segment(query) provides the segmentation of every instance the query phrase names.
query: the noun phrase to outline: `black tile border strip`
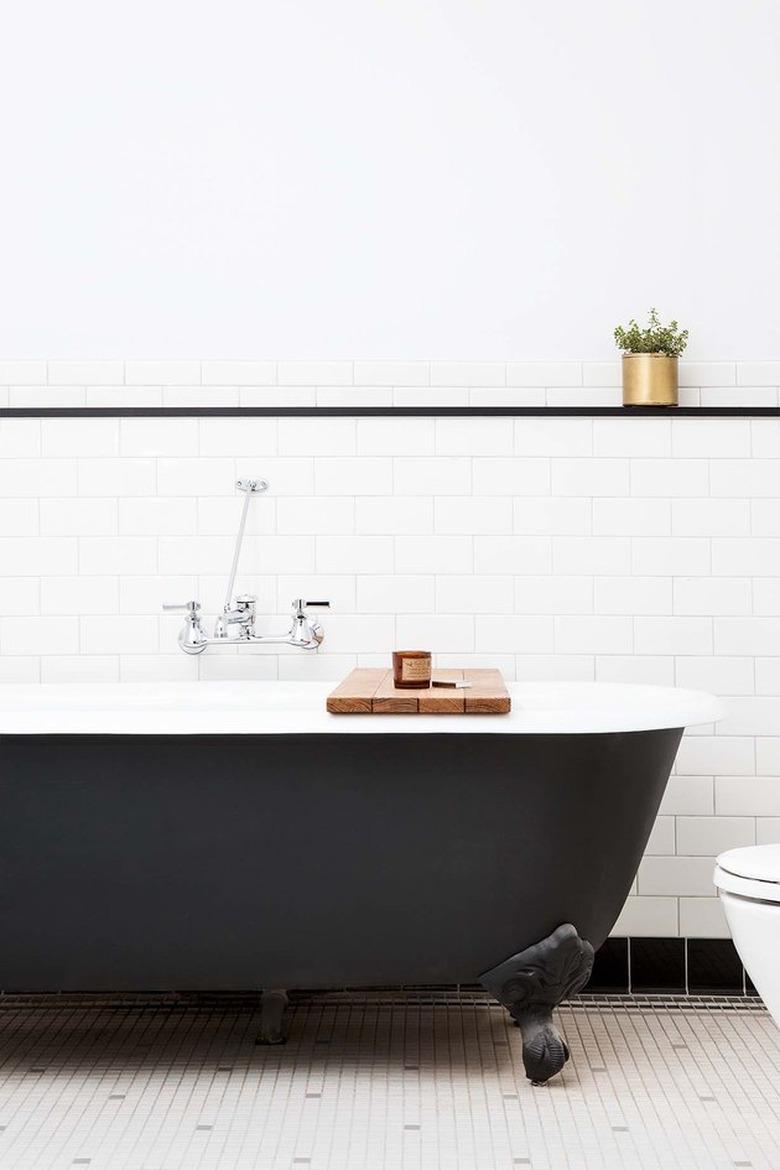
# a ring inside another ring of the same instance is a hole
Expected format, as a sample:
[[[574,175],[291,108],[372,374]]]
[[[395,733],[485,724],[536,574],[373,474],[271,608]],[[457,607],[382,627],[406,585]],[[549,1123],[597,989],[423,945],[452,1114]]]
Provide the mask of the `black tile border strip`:
[[[780,417],[780,407],[752,406],[703,407],[699,406],[663,407],[561,406],[512,407],[496,406],[423,406],[407,407],[309,406],[288,407],[279,405],[266,407],[226,406],[204,407],[200,406],[162,407],[138,406],[84,407],[0,407],[0,418],[77,418],[146,417],[150,418],[181,417],[307,417],[319,418],[344,417],[614,417],[690,418],[746,417],[767,418]]]
[[[757,994],[744,969],[731,939],[675,938],[615,936],[608,938],[596,954],[592,978],[583,991],[590,994],[670,994],[692,996],[705,994],[750,996]]]

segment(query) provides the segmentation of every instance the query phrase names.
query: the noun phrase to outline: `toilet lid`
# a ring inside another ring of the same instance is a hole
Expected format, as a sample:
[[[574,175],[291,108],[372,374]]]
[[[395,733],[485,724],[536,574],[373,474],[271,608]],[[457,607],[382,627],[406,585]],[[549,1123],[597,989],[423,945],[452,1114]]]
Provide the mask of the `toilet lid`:
[[[722,853],[717,859],[714,883],[719,888],[742,896],[780,903],[780,843],[767,845],[744,847]]]

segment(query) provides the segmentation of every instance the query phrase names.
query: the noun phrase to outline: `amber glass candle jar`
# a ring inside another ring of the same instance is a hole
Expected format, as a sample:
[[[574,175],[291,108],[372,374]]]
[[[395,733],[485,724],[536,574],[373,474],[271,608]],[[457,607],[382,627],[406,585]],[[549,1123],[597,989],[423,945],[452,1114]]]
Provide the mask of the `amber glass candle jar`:
[[[431,652],[418,651],[393,651],[393,675],[395,687],[403,689],[428,688],[431,683]]]

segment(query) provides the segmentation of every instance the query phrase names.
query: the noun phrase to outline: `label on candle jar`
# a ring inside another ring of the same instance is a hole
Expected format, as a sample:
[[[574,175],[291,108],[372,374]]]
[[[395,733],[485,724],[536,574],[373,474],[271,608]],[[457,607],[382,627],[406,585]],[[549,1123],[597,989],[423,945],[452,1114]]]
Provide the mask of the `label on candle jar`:
[[[431,663],[430,658],[426,657],[416,658],[404,657],[402,661],[401,679],[408,682],[417,681],[425,681],[429,680],[431,671]]]

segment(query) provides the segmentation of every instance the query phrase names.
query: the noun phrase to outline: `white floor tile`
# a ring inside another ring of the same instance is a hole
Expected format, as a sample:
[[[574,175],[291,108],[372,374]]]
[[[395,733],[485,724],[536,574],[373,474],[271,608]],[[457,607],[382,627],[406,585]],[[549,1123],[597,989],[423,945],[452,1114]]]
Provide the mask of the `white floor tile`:
[[[257,1047],[258,1005],[255,996],[170,996],[156,999],[4,996],[0,1013],[0,1166],[59,1170],[80,1165],[95,1170],[238,1170],[307,1167],[311,1170],[504,1169],[523,1166],[536,1170],[689,1170],[776,1170],[780,1163],[780,1034],[755,999],[584,998],[563,1006],[557,1016],[572,1055],[562,1074],[542,1088],[532,1088],[523,1075],[520,1034],[503,1011],[480,992],[431,989],[425,992],[326,993],[294,996],[286,1046]]]

